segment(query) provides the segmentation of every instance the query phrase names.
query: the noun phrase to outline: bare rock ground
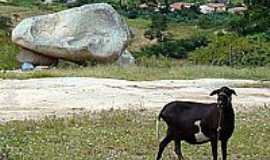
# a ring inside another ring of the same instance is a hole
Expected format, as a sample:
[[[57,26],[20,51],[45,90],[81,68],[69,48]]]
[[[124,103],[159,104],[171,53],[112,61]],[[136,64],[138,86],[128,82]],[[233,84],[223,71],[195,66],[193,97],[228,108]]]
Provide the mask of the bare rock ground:
[[[209,93],[214,89],[224,86],[234,87],[239,96],[233,97],[233,101],[236,111],[250,111],[259,107],[270,106],[270,88],[236,88],[241,85],[257,83],[257,81],[245,80],[206,79],[190,80],[170,80],[148,81],[132,81],[108,79],[86,78],[81,78],[69,77],[67,78],[50,78],[40,79],[18,80],[0,80],[0,122],[5,122],[11,120],[36,119],[52,115],[63,116],[75,113],[88,112],[115,109],[142,109],[159,110],[167,103],[174,100],[194,101],[203,102],[215,102],[217,97],[210,97]]]

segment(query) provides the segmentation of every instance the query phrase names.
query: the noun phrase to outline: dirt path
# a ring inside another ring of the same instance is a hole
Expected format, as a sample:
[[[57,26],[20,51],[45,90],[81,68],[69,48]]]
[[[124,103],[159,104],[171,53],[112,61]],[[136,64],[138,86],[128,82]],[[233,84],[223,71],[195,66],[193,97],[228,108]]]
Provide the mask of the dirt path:
[[[39,118],[48,115],[64,115],[76,112],[92,111],[96,111],[104,109],[128,109],[160,109],[165,104],[174,100],[187,100],[207,102],[215,102],[215,97],[207,96],[212,90],[225,85],[230,86],[238,86],[244,84],[256,83],[256,81],[242,80],[209,79],[189,80],[139,81],[141,82],[107,79],[83,78],[47,78],[45,79],[15,80],[0,80],[0,122],[11,120],[19,120],[27,118]],[[233,98],[233,102],[237,111],[242,110],[246,111],[265,105],[270,105],[270,88],[234,88],[239,95]]]

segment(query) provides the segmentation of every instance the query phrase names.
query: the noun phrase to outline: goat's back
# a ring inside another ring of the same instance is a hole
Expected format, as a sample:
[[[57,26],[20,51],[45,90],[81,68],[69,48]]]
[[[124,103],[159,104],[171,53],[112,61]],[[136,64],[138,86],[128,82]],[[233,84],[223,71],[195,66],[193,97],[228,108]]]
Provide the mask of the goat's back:
[[[164,106],[159,115],[159,119],[163,119],[165,122],[170,123],[173,121],[179,121],[183,122],[192,120],[201,119],[207,116],[212,112],[218,111],[217,110],[217,104],[215,103],[208,104],[204,103],[191,102],[185,101],[173,101]]]

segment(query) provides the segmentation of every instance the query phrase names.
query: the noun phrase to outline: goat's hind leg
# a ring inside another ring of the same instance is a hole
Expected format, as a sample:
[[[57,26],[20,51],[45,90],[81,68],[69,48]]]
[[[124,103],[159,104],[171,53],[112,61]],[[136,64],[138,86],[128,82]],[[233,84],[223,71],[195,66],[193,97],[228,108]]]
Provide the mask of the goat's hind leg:
[[[181,141],[178,139],[174,140],[175,142],[175,152],[178,157],[178,160],[184,160],[184,158],[181,151]]]
[[[167,135],[162,141],[159,146],[159,149],[158,154],[156,160],[159,160],[162,156],[162,154],[166,146],[171,142],[172,138],[172,135],[171,137],[168,133]]]

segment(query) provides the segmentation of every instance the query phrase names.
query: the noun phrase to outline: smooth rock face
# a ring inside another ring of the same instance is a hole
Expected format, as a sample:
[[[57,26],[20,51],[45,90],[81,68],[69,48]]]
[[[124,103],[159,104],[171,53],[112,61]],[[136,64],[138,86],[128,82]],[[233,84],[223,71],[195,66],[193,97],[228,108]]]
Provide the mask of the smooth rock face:
[[[127,47],[130,36],[130,32],[126,23],[122,20],[120,16],[110,5],[103,3],[93,4],[67,10],[52,14],[33,17],[24,20],[16,26],[12,33],[12,38],[13,42],[22,47],[32,51],[36,54],[38,53],[53,58],[59,58],[77,62],[82,62],[91,59],[95,59],[99,61],[113,61],[117,59]]]

